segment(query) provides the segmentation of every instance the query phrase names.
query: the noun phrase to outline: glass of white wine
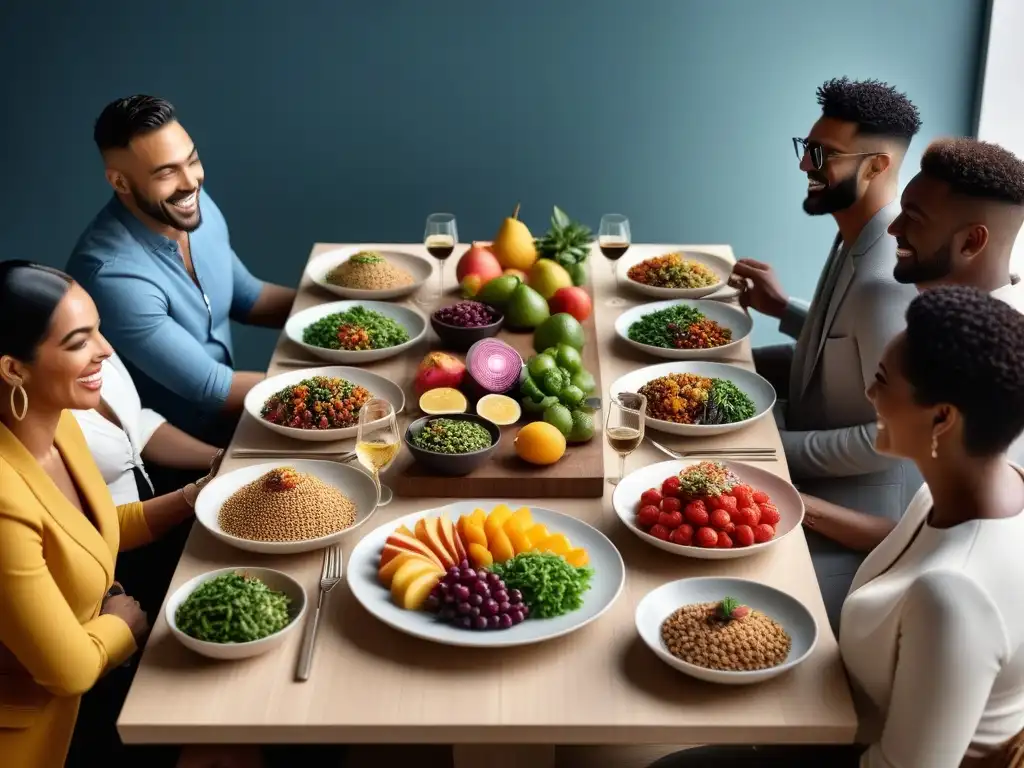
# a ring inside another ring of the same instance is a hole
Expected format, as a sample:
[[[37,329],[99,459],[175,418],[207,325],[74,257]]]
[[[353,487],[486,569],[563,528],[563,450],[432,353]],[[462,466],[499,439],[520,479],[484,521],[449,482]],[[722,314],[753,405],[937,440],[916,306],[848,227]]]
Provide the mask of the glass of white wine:
[[[611,484],[617,485],[625,475],[626,459],[643,442],[647,401],[643,394],[621,393],[611,398],[606,421],[605,433],[608,444],[619,454],[620,460],[618,478],[611,480]]]
[[[455,215],[448,213],[434,213],[429,215],[426,221],[424,236],[424,244],[429,254],[438,261],[439,279],[439,298],[443,300],[444,294],[444,281],[443,274],[446,260],[451,256],[458,241],[457,225]],[[433,297],[429,295],[425,297],[428,301],[432,301]]]
[[[387,400],[375,398],[367,401],[360,410],[357,430],[356,455],[360,463],[371,473],[379,491],[379,506],[387,505],[393,500],[392,490],[380,483],[379,474],[387,469],[397,457],[401,445],[395,410]]]

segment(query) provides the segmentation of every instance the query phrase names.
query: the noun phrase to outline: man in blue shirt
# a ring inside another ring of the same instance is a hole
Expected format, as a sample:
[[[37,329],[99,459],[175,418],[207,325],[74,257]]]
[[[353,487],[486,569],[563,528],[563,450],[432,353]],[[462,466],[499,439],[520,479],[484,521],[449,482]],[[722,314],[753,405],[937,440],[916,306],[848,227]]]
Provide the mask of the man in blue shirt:
[[[103,331],[128,366],[144,403],[163,413],[172,424],[207,442],[225,445],[241,411],[246,393],[263,378],[263,373],[234,370],[230,320],[280,329],[287,319],[296,291],[256,279],[232,250],[226,219],[203,188],[204,172],[195,144],[177,120],[171,103],[143,94],[111,102],[95,123],[94,138],[104,160],[107,178],[115,195],[85,230],[67,263],[67,271],[87,290],[98,306]]]

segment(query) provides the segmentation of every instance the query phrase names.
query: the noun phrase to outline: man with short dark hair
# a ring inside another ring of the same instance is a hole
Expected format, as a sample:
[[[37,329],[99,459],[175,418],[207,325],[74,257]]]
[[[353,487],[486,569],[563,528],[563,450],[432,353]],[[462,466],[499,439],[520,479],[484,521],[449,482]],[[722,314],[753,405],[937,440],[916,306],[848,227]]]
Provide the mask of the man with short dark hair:
[[[105,175],[114,192],[113,198],[87,227],[68,261],[67,271],[89,292],[99,309],[104,331],[129,369],[145,404],[155,406],[176,426],[205,441],[219,445],[227,444],[246,394],[264,375],[258,372],[234,371],[230,320],[271,327],[283,327],[296,294],[293,289],[262,282],[251,275],[231,247],[226,219],[203,188],[205,175],[196,145],[177,119],[173,106],[161,98],[138,95],[108,103],[96,122],[93,136],[105,162]]]
[[[741,304],[780,320],[780,329],[797,343],[755,350],[756,368],[774,384],[781,400],[776,412],[789,469],[800,489],[869,513],[898,520],[921,481],[911,464],[882,456],[875,449],[875,411],[865,394],[886,344],[903,328],[905,311],[916,292],[892,279],[896,243],[885,231],[900,211],[896,197],[900,164],[921,123],[917,108],[906,96],[885,83],[837,78],[824,83],[816,93],[822,113],[806,138],[793,139],[809,188],[802,207],[810,215],[832,215],[839,229],[810,306],[788,297],[769,264],[747,259],[737,261],[732,282],[741,286]],[[838,626],[839,611],[862,556],[821,537],[807,537],[819,582],[833,626]]]

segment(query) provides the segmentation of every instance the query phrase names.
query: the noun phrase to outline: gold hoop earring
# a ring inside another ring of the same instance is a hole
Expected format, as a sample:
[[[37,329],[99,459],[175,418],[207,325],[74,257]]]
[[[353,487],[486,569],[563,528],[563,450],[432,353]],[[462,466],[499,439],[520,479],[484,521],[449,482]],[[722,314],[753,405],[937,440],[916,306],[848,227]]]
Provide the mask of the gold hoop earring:
[[[16,420],[21,421],[24,419],[27,413],[29,404],[27,393],[22,385],[18,384],[11,388],[10,402],[12,414]],[[15,393],[20,393],[22,400],[22,407],[19,411],[15,404]]]
[[[938,441],[937,436],[933,435],[931,445],[931,459],[938,459]]]

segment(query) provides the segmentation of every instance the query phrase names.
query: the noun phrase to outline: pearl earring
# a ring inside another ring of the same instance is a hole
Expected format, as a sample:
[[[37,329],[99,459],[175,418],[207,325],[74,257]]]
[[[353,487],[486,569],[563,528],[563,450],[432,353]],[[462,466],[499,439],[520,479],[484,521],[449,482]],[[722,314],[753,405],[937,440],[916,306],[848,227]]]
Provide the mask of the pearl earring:
[[[937,436],[933,435],[931,443],[931,459],[938,459],[938,441]]]

